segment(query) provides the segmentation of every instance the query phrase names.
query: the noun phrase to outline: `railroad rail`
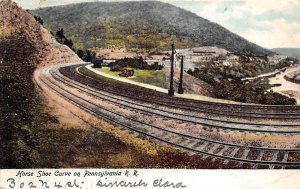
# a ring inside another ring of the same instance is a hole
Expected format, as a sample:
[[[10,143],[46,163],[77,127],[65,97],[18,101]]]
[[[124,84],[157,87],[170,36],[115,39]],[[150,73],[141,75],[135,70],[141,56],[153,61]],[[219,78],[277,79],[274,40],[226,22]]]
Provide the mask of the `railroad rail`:
[[[299,155],[300,157],[300,148],[272,148],[260,146],[252,146],[240,144],[237,144],[216,140],[201,136],[195,136],[179,132],[148,123],[142,120],[138,120],[111,110],[93,102],[87,100],[73,93],[70,89],[73,88],[91,96],[115,103],[126,108],[134,109],[134,105],[138,106],[139,104],[132,104],[132,106],[122,102],[116,103],[116,101],[121,101],[121,99],[107,97],[103,91],[91,90],[83,83],[76,85],[76,82],[69,79],[63,74],[60,75],[57,70],[48,70],[44,69],[40,74],[39,79],[42,82],[49,88],[79,108],[97,117],[113,124],[118,125],[136,132],[155,140],[168,144],[181,150],[202,155],[204,157],[211,157],[215,160],[222,159],[225,164],[231,162],[237,162],[241,164],[250,164],[254,168],[260,165],[266,165],[270,168],[300,168]],[[164,116],[169,112],[156,112],[156,114],[160,114],[160,116]],[[147,106],[142,109],[136,109],[136,111],[147,111]],[[167,116],[168,119],[176,119],[173,117]],[[179,115],[175,115],[176,117],[180,117]],[[154,113],[153,111],[148,113]],[[293,125],[296,127],[299,125]]]
[[[65,76],[71,79],[79,82],[85,85],[91,86],[99,90],[133,99],[138,101],[156,104],[165,106],[173,108],[177,108],[185,110],[204,113],[227,116],[232,116],[249,118],[278,119],[291,119],[300,120],[300,106],[269,106],[255,105],[233,104],[228,104],[215,102],[211,102],[198,100],[193,100],[178,98],[169,98],[166,94],[152,90],[144,89],[140,87],[124,85],[124,83],[116,81],[112,81],[104,77],[100,77],[101,79],[85,75],[81,73],[79,68],[83,65],[75,65],[77,66],[64,67],[59,70]]]
[[[49,70],[50,73],[53,78],[66,85],[75,88],[81,92],[93,97],[97,99],[105,100],[123,107],[130,109],[157,116],[162,116],[165,118],[197,124],[201,124],[202,126],[206,126],[212,128],[222,129],[226,130],[244,131],[257,133],[288,134],[300,134],[300,126],[298,123],[294,124],[258,123],[244,122],[228,120],[224,120],[216,119],[198,115],[190,115],[190,114],[164,110],[164,109],[139,103],[128,99],[122,99],[93,89],[75,82],[52,70]]]

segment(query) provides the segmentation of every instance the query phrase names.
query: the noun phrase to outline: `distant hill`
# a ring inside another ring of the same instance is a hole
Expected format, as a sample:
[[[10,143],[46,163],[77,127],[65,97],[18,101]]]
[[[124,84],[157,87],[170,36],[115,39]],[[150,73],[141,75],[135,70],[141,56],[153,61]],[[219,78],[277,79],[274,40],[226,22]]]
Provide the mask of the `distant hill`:
[[[31,11],[34,15],[40,16],[43,19],[45,27],[53,32],[63,27],[66,35],[73,40],[75,47],[86,49],[86,48],[116,46],[117,47],[125,47],[128,49],[145,49],[152,50],[156,49],[163,50],[169,49],[172,41],[175,41],[177,48],[182,48],[196,46],[218,46],[234,52],[253,54],[260,55],[270,54],[270,51],[252,43],[237,35],[217,24],[200,17],[193,13],[169,4],[155,1],[143,1],[139,2],[99,2],[72,4],[63,6],[59,6],[36,9]]]
[[[285,55],[291,57],[298,57],[296,58],[300,59],[300,48],[275,48],[271,50],[279,54]]]

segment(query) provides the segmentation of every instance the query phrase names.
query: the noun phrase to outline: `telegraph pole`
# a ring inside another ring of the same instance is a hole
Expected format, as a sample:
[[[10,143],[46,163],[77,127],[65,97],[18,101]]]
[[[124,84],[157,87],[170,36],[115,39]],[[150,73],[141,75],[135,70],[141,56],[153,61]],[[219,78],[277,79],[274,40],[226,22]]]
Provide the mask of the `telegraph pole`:
[[[181,56],[181,61],[180,76],[179,84],[178,93],[180,94],[184,94],[183,83],[183,69],[184,71],[183,62],[183,58],[185,57]]]
[[[174,52],[175,54],[174,50],[175,46],[174,48],[174,42],[172,45],[171,63],[170,68],[170,85],[168,93],[169,96],[174,96],[174,89],[173,84],[174,68]]]

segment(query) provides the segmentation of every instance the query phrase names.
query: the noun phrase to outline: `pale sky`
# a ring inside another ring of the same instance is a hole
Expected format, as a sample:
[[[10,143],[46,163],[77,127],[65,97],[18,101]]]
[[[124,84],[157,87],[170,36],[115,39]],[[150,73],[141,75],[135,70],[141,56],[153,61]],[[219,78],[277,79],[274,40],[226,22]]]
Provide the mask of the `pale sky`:
[[[300,0],[164,0],[164,1],[195,13],[200,16],[209,20],[217,23],[236,33],[252,42],[253,42],[266,48],[291,47],[300,48]],[[88,2],[93,0],[14,0],[25,9],[31,9],[41,7],[82,2]],[[104,0],[108,2],[113,0]]]

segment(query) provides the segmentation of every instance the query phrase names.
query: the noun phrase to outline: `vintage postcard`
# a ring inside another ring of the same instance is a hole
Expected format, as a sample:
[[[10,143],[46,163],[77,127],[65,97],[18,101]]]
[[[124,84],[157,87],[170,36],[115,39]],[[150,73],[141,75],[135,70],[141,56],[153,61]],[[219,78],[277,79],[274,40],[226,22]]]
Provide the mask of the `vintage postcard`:
[[[79,188],[83,189],[98,188],[215,188],[300,188],[300,146],[300,0],[172,0],[151,1],[123,0],[0,0],[0,189],[19,188]]]

